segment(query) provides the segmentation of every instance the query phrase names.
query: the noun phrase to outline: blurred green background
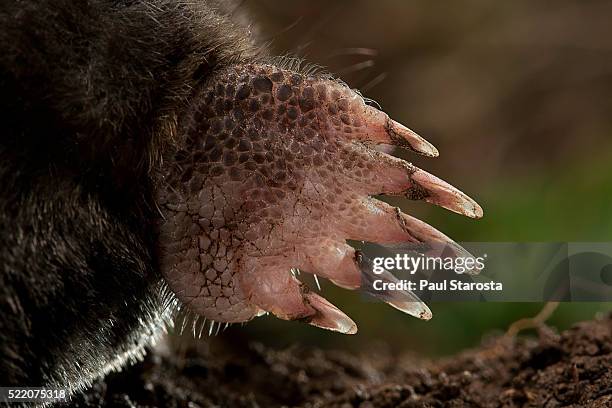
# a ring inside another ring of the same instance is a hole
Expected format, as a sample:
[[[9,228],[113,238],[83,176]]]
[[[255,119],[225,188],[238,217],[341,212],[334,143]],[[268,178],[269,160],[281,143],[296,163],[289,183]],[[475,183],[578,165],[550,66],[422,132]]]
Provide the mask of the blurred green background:
[[[420,133],[441,150],[438,159],[423,159],[410,155],[403,156],[468,193],[482,205],[486,216],[477,222],[422,203],[394,200],[393,204],[433,225],[458,241],[612,241],[612,12],[612,1],[500,2],[465,0],[452,2],[359,0],[355,1],[245,1],[241,6],[251,11],[260,25],[254,30],[275,54],[294,54],[321,65],[379,103],[390,116]],[[435,318],[428,322],[419,321],[384,305],[364,302],[358,294],[344,291],[324,281],[323,294],[358,322],[359,332],[355,337],[333,334],[294,322],[284,322],[271,317],[260,318],[242,327],[231,327],[222,336],[243,336],[272,345],[307,344],[359,350],[379,340],[396,349],[428,355],[444,355],[479,343],[484,335],[504,331],[512,321],[538,313],[543,304],[501,303],[430,303]],[[591,303],[562,303],[549,323],[561,329],[610,309],[611,304]]]

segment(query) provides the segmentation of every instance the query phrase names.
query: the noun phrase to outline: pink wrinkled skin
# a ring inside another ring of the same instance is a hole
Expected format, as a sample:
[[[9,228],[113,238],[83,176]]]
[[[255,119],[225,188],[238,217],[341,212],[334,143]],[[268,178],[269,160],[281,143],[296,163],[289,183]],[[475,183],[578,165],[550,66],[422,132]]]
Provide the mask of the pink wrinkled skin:
[[[177,150],[167,162],[158,182],[157,200],[164,217],[159,226],[161,270],[169,286],[190,311],[217,322],[245,322],[267,311],[283,319],[299,319],[316,326],[345,333],[356,333],[356,325],[348,316],[299,281],[290,270],[295,268],[327,278],[341,287],[355,289],[361,286],[360,260],[355,250],[346,243],[347,239],[389,244],[408,242],[453,242],[431,227],[370,196],[380,194],[396,195],[429,202],[474,218],[482,217],[482,210],[474,201],[450,185],[400,159],[383,152],[385,146],[395,145],[429,156],[437,156],[438,150],[415,133],[388,118],[386,114],[366,104],[358,94],[336,81],[324,77],[308,76],[266,65],[251,65],[245,67],[231,68],[217,75],[199,93],[197,102],[183,120]],[[388,302],[394,307],[422,318],[430,318],[431,314],[425,305],[413,302]]]

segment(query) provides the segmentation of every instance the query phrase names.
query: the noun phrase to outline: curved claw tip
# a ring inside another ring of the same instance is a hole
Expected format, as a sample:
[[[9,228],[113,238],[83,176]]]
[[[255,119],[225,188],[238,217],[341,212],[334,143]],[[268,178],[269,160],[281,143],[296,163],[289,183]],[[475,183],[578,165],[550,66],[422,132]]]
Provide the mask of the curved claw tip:
[[[473,218],[481,218],[483,215],[483,209],[474,200],[464,193],[446,182],[422,170],[417,168],[411,176],[412,180],[424,189],[427,193],[425,197],[419,196],[418,199],[422,198],[427,202],[440,206],[456,213],[464,215]]]
[[[340,310],[325,299],[324,298],[313,293],[308,293],[305,297],[310,305],[312,307],[318,312],[312,316],[309,316],[307,320],[308,324],[321,328],[345,334],[353,334],[357,333],[357,326],[354,321]]]
[[[389,301],[388,304],[398,310],[402,312],[418,318],[422,320],[430,320],[433,316],[431,310],[423,303],[419,301]]]
[[[431,157],[439,157],[439,152],[436,147],[415,132],[396,121],[390,119],[388,127],[390,137],[394,141],[397,146],[406,147],[420,154]]]
[[[484,214],[483,210],[479,204],[475,202],[474,201],[474,206],[473,217],[471,218],[475,218],[477,219],[482,218]]]
[[[483,217],[483,210],[480,205],[467,195],[463,194],[463,200],[458,203],[461,207],[461,211],[459,213],[467,216],[474,219],[478,219]]]

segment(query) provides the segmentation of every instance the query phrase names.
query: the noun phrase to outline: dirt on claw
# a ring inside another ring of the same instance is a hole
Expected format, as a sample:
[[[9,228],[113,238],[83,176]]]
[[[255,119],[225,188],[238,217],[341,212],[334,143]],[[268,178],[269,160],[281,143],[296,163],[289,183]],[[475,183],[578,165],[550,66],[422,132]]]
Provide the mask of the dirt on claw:
[[[612,315],[599,320],[581,323],[559,335],[548,328],[541,329],[537,338],[520,338],[498,337],[487,340],[480,348],[463,352],[455,357],[432,362],[422,361],[408,355],[399,355],[379,346],[367,348],[367,353],[357,355],[341,351],[325,351],[316,348],[295,346],[284,350],[269,349],[260,344],[240,343],[230,332],[212,341],[210,347],[201,342],[192,342],[179,348],[172,346],[150,354],[145,361],[95,384],[93,388],[78,400],[78,407],[122,407],[145,406],[190,407],[335,407],[340,408],[451,407],[589,407],[600,408],[612,406]]]

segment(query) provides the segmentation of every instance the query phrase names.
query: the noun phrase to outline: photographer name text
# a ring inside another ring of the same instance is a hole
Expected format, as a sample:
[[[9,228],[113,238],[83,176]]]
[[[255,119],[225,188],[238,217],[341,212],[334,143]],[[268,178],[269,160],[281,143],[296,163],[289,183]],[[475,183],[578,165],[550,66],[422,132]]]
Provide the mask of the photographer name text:
[[[375,291],[414,291],[418,290],[437,291],[502,291],[503,287],[502,283],[493,281],[485,282],[468,282],[457,280],[430,281],[425,279],[421,279],[417,281],[405,280],[400,280],[393,282],[389,282],[381,280],[375,280],[372,285]]]

